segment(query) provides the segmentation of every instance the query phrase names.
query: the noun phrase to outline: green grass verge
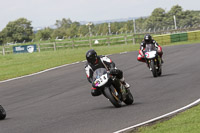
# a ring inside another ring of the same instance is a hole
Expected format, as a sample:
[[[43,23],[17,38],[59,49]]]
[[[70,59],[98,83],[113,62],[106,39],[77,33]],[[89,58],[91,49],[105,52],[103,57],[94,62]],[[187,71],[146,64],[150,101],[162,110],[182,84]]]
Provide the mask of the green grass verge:
[[[200,105],[196,106],[191,109],[181,113],[171,119],[167,120],[168,121],[159,122],[151,126],[145,126],[140,128],[136,131],[130,132],[131,133],[199,133],[200,131]]]
[[[66,49],[55,51],[46,51],[38,53],[38,52],[34,53],[14,54],[9,54],[4,56],[0,56],[0,80],[4,80],[29,74],[30,74],[44,70],[50,68],[62,65],[85,60],[85,55],[87,51],[92,48],[86,47],[81,47],[83,48]],[[126,51],[130,51],[137,50],[139,47],[138,43],[137,45],[125,45],[107,46],[93,47],[93,49],[95,49],[99,55],[103,55],[110,54],[118,53]]]

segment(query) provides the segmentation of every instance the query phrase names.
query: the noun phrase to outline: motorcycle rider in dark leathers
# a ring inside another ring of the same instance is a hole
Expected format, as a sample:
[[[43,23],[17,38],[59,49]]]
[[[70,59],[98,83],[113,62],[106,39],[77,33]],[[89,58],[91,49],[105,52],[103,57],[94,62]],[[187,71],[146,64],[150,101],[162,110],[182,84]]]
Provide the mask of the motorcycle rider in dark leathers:
[[[100,68],[104,68],[108,70],[110,74],[115,75],[116,75],[116,79],[117,77],[123,85],[124,85],[127,90],[130,86],[127,82],[126,83],[123,76],[123,72],[115,67],[115,63],[112,60],[105,56],[97,56],[97,54],[95,50],[94,49],[90,49],[92,50],[87,51],[86,56],[87,61],[85,67],[85,69],[88,81],[91,83],[92,83],[93,79],[93,73],[96,69]],[[97,89],[92,87],[91,90],[92,97],[93,96],[97,96],[101,95],[101,91]]]
[[[145,50],[146,46],[146,45],[150,44],[154,44],[157,49],[158,55],[159,55],[161,59],[161,63],[163,63],[162,55],[163,55],[162,47],[153,39],[152,38],[150,34],[146,34],[144,37],[144,39],[141,43],[138,57],[137,58],[138,61],[145,62],[144,53],[143,55],[143,50]]]

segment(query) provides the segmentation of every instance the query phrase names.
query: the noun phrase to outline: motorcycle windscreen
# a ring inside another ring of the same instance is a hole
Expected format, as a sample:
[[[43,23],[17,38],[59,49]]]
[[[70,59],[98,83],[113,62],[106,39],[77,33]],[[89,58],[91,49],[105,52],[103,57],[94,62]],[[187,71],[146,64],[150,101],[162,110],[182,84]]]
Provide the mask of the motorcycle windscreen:
[[[105,68],[98,68],[100,69],[96,69],[93,74],[93,82],[96,87],[100,87],[104,85],[108,80],[107,72]]]
[[[146,52],[155,51],[156,49],[154,44],[146,44],[145,51]]]

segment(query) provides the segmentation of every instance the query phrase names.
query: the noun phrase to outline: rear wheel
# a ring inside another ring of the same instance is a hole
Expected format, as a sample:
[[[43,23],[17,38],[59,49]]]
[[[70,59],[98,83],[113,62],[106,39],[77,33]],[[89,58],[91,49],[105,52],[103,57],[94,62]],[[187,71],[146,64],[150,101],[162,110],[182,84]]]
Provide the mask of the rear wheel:
[[[119,99],[117,94],[118,94],[116,89],[112,86],[110,87],[112,88],[106,87],[104,89],[104,93],[109,100],[114,106],[118,108],[122,106],[122,103],[120,99]]]
[[[127,93],[126,100],[123,102],[127,105],[131,105],[134,101],[133,95],[131,93],[129,89],[127,89]]]

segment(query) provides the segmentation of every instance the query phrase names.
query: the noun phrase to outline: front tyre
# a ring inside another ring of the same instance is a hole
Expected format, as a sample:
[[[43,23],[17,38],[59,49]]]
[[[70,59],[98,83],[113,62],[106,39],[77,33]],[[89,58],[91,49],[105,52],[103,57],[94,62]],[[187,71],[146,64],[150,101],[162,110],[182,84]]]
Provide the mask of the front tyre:
[[[122,102],[121,101],[116,94],[117,91],[116,90],[112,85],[109,89],[109,87],[105,87],[104,89],[104,93],[111,103],[117,108],[121,107],[122,106]]]
[[[2,120],[6,118],[6,112],[2,106],[0,104],[0,120]]]
[[[157,77],[158,76],[157,71],[155,67],[155,64],[153,60],[151,60],[150,65],[151,69],[152,68],[151,72],[152,70],[153,77]]]
[[[158,76],[161,76],[162,74],[162,68],[161,65],[158,73]]]

